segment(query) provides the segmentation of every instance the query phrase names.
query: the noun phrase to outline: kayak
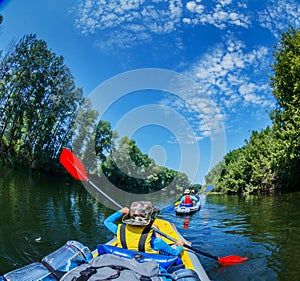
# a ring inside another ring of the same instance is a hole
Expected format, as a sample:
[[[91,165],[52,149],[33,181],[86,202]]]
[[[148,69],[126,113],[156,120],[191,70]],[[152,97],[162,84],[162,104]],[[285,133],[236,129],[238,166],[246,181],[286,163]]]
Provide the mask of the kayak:
[[[146,277],[151,273],[152,278],[144,280],[171,280],[175,280],[204,281],[210,281],[208,276],[194,251],[189,249],[184,249],[180,257],[169,256],[157,254],[150,254],[142,252],[127,250],[122,248],[116,247],[116,237],[104,244],[99,244],[95,250],[91,251],[79,242],[73,241],[69,241],[62,247],[45,257],[39,262],[33,263],[5,274],[0,280],[11,281],[26,281],[30,280],[45,281],[52,281],[56,280],[67,281],[75,280],[82,275],[88,275],[88,279],[77,279],[80,280],[111,280],[106,278],[111,278],[112,280],[135,280],[135,277],[128,277],[130,273],[139,276]],[[158,230],[164,233],[170,238],[178,240],[181,239],[187,244],[189,243],[177,230],[174,224],[162,219],[157,218],[153,224],[160,229]],[[163,236],[162,237],[169,245],[174,244],[174,242]],[[159,269],[159,277],[152,272]],[[115,275],[111,273],[116,267],[118,271]],[[126,279],[122,276],[124,267],[125,269]],[[102,277],[105,272],[109,272],[109,276]],[[96,272],[95,268],[99,268],[99,273]],[[100,279],[99,274],[102,274]]]
[[[185,266],[185,268],[194,270],[197,274],[200,280],[203,281],[208,281],[210,280],[199,259],[197,255],[193,250],[184,248],[181,258],[182,261]],[[156,219],[154,223],[155,224],[159,226],[159,230],[164,233],[177,240],[181,239],[182,240],[183,240],[185,244],[190,244],[181,234],[177,229],[175,225],[165,220],[160,219]],[[169,238],[161,237],[168,243],[171,241],[167,239]]]
[[[176,205],[175,203],[175,210],[176,214],[183,215],[191,214],[195,213],[200,210],[201,204],[200,199],[195,205],[191,206],[185,206],[177,203]]]
[[[103,245],[98,245],[97,249],[93,251],[93,260],[90,268],[95,268],[99,267],[103,270],[103,263],[106,267],[107,260],[103,259],[103,255],[109,255],[110,263],[113,261],[118,268],[124,266],[128,269],[133,268],[137,271],[136,267],[137,265],[144,274],[141,274],[144,279],[129,277],[128,276],[116,280],[166,280],[210,281],[208,276],[194,251],[188,249],[184,249],[180,257],[162,255],[160,254],[150,254],[142,252],[134,251],[116,247],[118,239],[114,238]],[[160,230],[158,231],[166,234],[169,238],[177,240],[182,239],[185,243],[189,243],[177,230],[176,226],[165,220],[156,218],[153,224]],[[89,272],[86,265],[82,265],[82,269],[76,268],[71,271],[64,276],[60,281],[72,281],[74,277],[76,278],[80,276],[78,272]],[[153,279],[147,279],[148,275],[146,273],[152,265],[151,262],[158,263],[160,267],[164,271],[160,271],[158,279],[152,276]],[[174,242],[163,236],[161,238],[169,244],[174,244]],[[126,267],[120,260],[115,258],[116,256],[121,258],[125,261]],[[98,274],[103,278],[101,271],[98,273],[94,271],[93,274]],[[147,269],[141,269],[145,265]],[[108,277],[116,276],[112,274]],[[95,280],[100,280],[95,276]],[[163,279],[164,276],[167,279]]]
[[[195,271],[201,281],[208,281],[210,280],[195,252],[189,249],[184,248],[183,252],[180,258],[185,268],[185,269],[189,269]],[[153,224],[153,225],[158,227],[159,231],[176,240],[180,240],[179,239],[183,240],[185,244],[189,244],[189,243],[180,233],[177,229],[175,225],[166,220],[156,218]],[[169,244],[174,244],[174,242],[163,236],[161,238],[166,242]],[[116,240],[115,238],[108,242],[109,245],[116,245]],[[155,255],[158,256],[162,256],[160,255]],[[188,279],[191,280],[193,279]]]
[[[31,263],[23,267],[14,270],[7,273],[2,276],[0,276],[0,280],[9,281],[52,281],[59,280],[65,274],[72,269],[84,263],[91,261],[94,258],[90,249],[79,242],[71,240],[66,242],[62,247],[42,258],[40,261]]]

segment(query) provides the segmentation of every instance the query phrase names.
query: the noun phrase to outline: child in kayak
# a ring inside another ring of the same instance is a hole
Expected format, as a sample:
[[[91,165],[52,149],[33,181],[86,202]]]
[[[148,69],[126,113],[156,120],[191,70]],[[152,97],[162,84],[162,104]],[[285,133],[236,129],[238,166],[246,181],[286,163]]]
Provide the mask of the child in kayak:
[[[159,211],[158,209],[153,207],[151,202],[147,201],[136,201],[131,204],[130,209],[125,207],[111,215],[104,221],[104,225],[113,233],[117,236],[118,246],[126,249],[146,252],[149,253],[157,253],[179,256],[182,252],[184,243],[182,240],[178,240],[175,244],[176,248],[170,246],[155,232],[155,228],[152,225]],[[121,218],[122,216],[122,224],[116,224],[115,222]]]
[[[187,188],[184,192],[182,197],[180,201],[180,206],[192,207],[194,205],[198,202],[198,200],[196,196],[191,194],[190,195],[190,190],[188,189]]]

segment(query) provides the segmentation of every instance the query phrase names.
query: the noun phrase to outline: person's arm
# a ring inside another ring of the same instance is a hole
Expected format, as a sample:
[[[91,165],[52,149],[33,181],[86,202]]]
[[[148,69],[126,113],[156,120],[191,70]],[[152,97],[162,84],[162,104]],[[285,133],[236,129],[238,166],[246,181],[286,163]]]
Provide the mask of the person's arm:
[[[125,207],[109,216],[104,222],[105,227],[107,227],[112,233],[116,235],[117,234],[118,226],[115,222],[119,219],[124,215],[128,213],[129,209]]]
[[[183,249],[184,242],[181,240],[179,240],[174,244],[178,247],[174,248],[168,245],[165,241],[160,238],[155,238],[153,242],[153,249],[157,251],[161,251],[162,254],[166,254],[175,256],[179,256],[181,253]]]
[[[185,196],[182,196],[180,202],[181,203],[185,202],[184,201]]]

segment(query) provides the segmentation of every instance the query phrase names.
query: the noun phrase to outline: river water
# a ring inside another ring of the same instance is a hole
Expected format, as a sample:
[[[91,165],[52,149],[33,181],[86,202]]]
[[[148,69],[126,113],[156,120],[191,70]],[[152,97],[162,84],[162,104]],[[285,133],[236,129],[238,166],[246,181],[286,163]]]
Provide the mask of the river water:
[[[192,246],[208,253],[221,257],[229,255],[236,255],[250,258],[247,262],[232,266],[222,267],[213,259],[202,256],[199,257],[210,278],[215,281],[222,280],[230,281],[243,280],[300,280],[300,193],[272,196],[247,196],[243,197],[210,195],[202,199],[202,207],[199,212],[191,216],[176,216],[173,210],[167,209],[159,215],[174,223],[187,240],[192,241]],[[82,185],[69,184],[52,176],[41,175],[1,168],[0,179],[0,275],[17,268],[38,260],[62,246],[69,240],[76,240],[89,247],[94,249],[98,243],[104,243],[112,237],[108,230],[103,226],[103,220],[114,211],[109,209],[98,202],[88,193]]]

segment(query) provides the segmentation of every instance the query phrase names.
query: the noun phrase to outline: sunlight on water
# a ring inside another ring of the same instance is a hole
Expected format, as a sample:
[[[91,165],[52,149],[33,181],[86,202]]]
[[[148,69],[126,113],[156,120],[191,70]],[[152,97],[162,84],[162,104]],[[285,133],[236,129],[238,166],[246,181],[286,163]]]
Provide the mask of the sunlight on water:
[[[210,195],[205,199],[199,212],[189,216],[177,216],[172,205],[163,208],[160,216],[174,223],[178,229],[188,241],[192,242],[192,246],[208,253],[221,257],[229,255],[236,255],[250,258],[247,262],[222,268],[215,260],[203,256],[199,257],[210,278],[216,281],[223,280],[227,281],[244,280],[300,280],[300,270],[298,261],[300,260],[300,193],[276,196],[251,196],[243,197]],[[114,211],[108,209],[93,199],[81,185],[68,185],[63,181],[48,177],[7,170],[0,170],[0,242],[1,246],[0,259],[0,274],[4,273],[38,260],[59,248],[69,240],[76,240],[93,249],[100,243],[104,243],[113,237],[103,225],[104,219]]]
[[[184,222],[187,218],[186,216],[174,216],[173,213],[167,214],[163,214],[165,218],[171,217],[184,237],[193,243],[193,247],[198,248],[208,253],[221,257],[229,255],[236,255],[249,258],[248,261],[238,265],[227,267],[220,267],[217,262],[206,257],[199,257],[212,280],[300,280],[300,269],[295,261],[300,259],[300,227],[299,223],[300,207],[299,203],[300,199],[300,194],[296,193],[292,195],[268,196],[263,197],[257,196],[242,197],[232,196],[220,196],[212,195],[208,196],[206,201],[199,212],[189,217],[188,229],[184,227]]]

